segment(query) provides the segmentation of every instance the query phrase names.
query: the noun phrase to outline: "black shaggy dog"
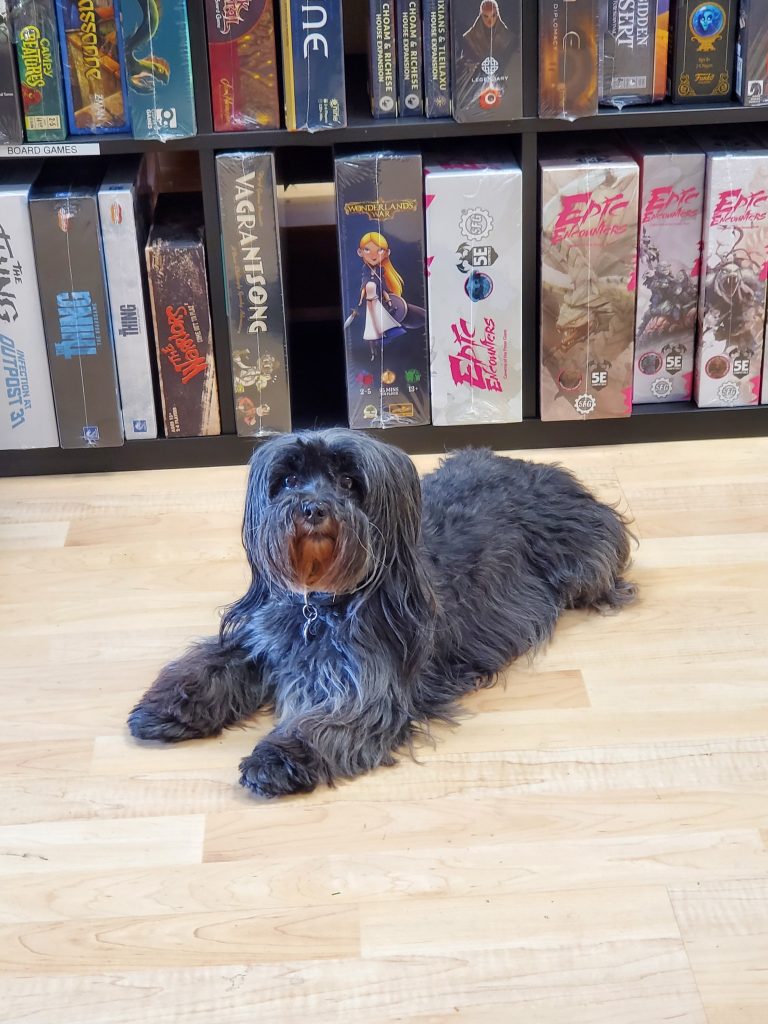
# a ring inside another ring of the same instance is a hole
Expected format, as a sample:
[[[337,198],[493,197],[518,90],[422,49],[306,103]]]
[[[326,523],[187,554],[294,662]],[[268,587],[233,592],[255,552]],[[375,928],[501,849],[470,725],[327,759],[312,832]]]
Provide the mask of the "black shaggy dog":
[[[242,537],[253,576],[248,592],[225,612],[219,636],[202,641],[164,669],[129,717],[131,734],[141,739],[175,741],[214,735],[266,707],[275,707],[276,726],[241,763],[241,783],[256,795],[270,797],[301,792],[387,764],[429,719],[452,719],[457,698],[480,685],[489,685],[506,665],[545,642],[564,608],[615,608],[632,600],[635,588],[623,578],[629,559],[629,538],[621,516],[597,500],[563,469],[499,457],[487,451],[469,450],[453,455],[421,485],[412,461],[400,450],[351,431],[341,429],[277,437],[256,450],[251,462]]]

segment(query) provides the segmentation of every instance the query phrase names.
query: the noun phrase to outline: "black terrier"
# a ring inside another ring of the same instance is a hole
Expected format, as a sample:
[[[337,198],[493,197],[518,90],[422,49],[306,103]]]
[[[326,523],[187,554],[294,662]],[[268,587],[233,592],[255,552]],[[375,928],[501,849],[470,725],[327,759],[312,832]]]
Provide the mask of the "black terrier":
[[[393,755],[432,719],[453,720],[457,697],[493,681],[507,664],[546,642],[564,608],[616,608],[634,599],[635,587],[624,579],[631,547],[625,521],[616,511],[599,502],[564,469],[500,457],[482,449],[458,452],[421,483],[412,462],[402,451],[357,432],[338,429],[276,437],[257,449],[251,460],[242,537],[253,578],[247,593],[224,613],[219,636],[202,641],[164,669],[129,717],[130,732],[140,739],[174,741],[214,735],[267,707],[275,708],[276,726],[241,763],[241,784],[259,796],[272,797],[302,792],[394,762]]]

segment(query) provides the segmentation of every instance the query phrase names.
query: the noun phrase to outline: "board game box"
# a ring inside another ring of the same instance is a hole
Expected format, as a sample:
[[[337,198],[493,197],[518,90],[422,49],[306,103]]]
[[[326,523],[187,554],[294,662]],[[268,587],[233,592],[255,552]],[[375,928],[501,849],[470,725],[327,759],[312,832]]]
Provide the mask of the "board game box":
[[[741,0],[737,39],[736,62],[736,92],[744,105],[753,106],[768,104],[768,7],[763,0]]]
[[[694,397],[700,407],[755,405],[759,400],[765,327],[766,281],[768,274],[768,165],[764,143],[748,133],[726,141],[697,135],[697,140],[707,154],[707,166],[699,311],[699,340],[695,364]]]
[[[46,348],[34,254],[29,207],[29,191],[40,170],[40,163],[6,161],[0,168],[0,366],[2,370],[2,386],[0,390],[0,450],[57,447],[59,442]]]
[[[342,12],[341,0],[321,0],[313,4],[300,4],[292,0],[281,0],[281,30],[284,96],[287,129],[292,131],[299,130],[315,131],[325,129],[345,127],[347,123]]]
[[[651,103],[661,101],[666,95],[669,28],[669,0],[614,0],[601,6],[599,59],[600,63],[600,103],[621,108],[629,104]]]
[[[425,113],[428,118],[450,117],[452,112],[452,93],[450,7],[449,0],[423,0],[423,43],[424,101]]]
[[[7,144],[19,143],[24,139],[23,131],[22,112],[17,81],[16,57],[13,39],[9,0],[0,0],[0,143]]]
[[[272,152],[219,153],[216,158],[217,177],[222,228],[227,307],[238,435],[255,436],[291,431],[291,414],[286,329],[274,159]]]
[[[15,42],[26,137],[28,142],[44,142],[59,141],[67,137],[66,108],[62,80],[61,58],[57,38],[55,0],[16,0],[11,8],[12,33]]]
[[[397,21],[395,0],[369,0],[368,47],[369,73],[369,88],[372,114],[373,118],[385,118],[396,117],[398,108],[397,39]]]
[[[213,346],[203,231],[202,203],[190,193],[160,195],[146,249],[146,254],[166,437],[218,435],[220,431],[219,404]]]
[[[720,0],[716,2],[702,2],[698,0],[677,0],[674,10],[672,53],[672,69],[670,93],[672,101],[684,103],[696,102],[729,101],[734,84],[735,44],[739,0]]]
[[[102,5],[95,0],[56,0],[57,20],[70,133],[76,134],[110,133],[130,131],[130,123],[125,87],[125,58],[118,0]]]
[[[120,0],[121,21],[124,39],[127,91],[133,134],[135,138],[165,140],[194,136],[197,132],[186,0]]]
[[[541,277],[541,420],[587,419],[624,417],[631,414],[632,392],[639,170],[635,161],[610,146],[596,146],[571,156],[572,148],[554,148],[540,161],[542,202]]]
[[[634,376],[634,403],[639,404],[690,400],[692,395],[694,355],[696,334],[706,158],[702,150],[689,140],[665,141],[647,139],[631,148],[641,170],[641,187]]]
[[[438,425],[516,422],[522,420],[522,174],[516,165],[485,165],[453,167],[449,164],[430,166],[425,175],[425,190],[431,378],[432,423]]]
[[[453,116],[458,122],[515,120],[522,116],[522,77],[520,0],[451,0],[451,28],[453,52]]]
[[[335,159],[343,311],[346,348],[349,421],[353,428],[388,427],[429,424],[430,418],[428,337],[426,315],[424,219],[422,164],[419,153],[377,152]]]
[[[577,118],[597,114],[599,93],[599,0],[539,0],[539,117],[572,120]]]
[[[422,50],[422,15],[421,0],[396,0],[397,34],[397,59],[398,109],[401,117],[422,116],[424,111],[423,97]]]
[[[209,64],[214,127],[215,131],[246,131],[262,129],[276,129],[280,127],[280,111],[277,81],[277,65],[273,0],[205,0],[208,37]]]
[[[30,205],[36,262],[60,441],[63,448],[115,447],[123,444],[123,429],[114,350],[111,333],[97,197],[101,171],[79,160],[77,167],[71,164],[46,168],[31,194]]]
[[[146,236],[144,213],[142,209],[142,162],[140,157],[130,156],[111,160],[98,193],[100,221],[104,248],[112,331],[114,341],[125,437],[130,440],[153,439],[158,435],[147,309],[145,295],[143,249]]]

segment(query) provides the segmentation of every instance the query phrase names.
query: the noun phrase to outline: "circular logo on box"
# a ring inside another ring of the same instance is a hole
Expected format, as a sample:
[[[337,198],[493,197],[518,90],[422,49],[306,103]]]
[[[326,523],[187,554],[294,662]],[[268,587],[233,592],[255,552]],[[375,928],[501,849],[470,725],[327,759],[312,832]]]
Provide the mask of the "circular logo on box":
[[[727,375],[730,369],[730,361],[725,355],[715,355],[706,362],[705,371],[706,375],[713,379],[717,380],[721,379]]]
[[[462,235],[471,241],[476,240],[481,240],[492,233],[494,223],[490,212],[482,208],[477,207],[462,211],[459,226]]]
[[[642,355],[638,361],[638,365],[641,372],[646,375],[653,375],[661,370],[663,363],[661,356],[655,352],[650,352]]]
[[[417,109],[420,104],[420,97],[416,94],[408,94],[405,98],[405,104],[408,109],[413,110]]]
[[[704,48],[708,49],[712,47],[717,39],[724,30],[726,22],[726,14],[724,9],[720,4],[708,2],[697,5],[690,17],[690,25],[693,36],[701,43],[706,44]]]
[[[651,392],[655,398],[660,400],[668,397],[672,393],[673,387],[672,382],[667,378],[659,378],[651,384]]]
[[[558,384],[562,391],[577,391],[582,385],[583,377],[577,370],[567,369],[561,372],[558,378]]]
[[[586,416],[591,414],[595,409],[597,405],[596,399],[591,395],[587,393],[581,395],[575,400],[574,407],[579,414]]]
[[[474,270],[467,278],[465,284],[465,291],[471,301],[475,303],[480,302],[488,298],[491,294],[493,290],[493,282],[489,275]]]
[[[717,392],[717,396],[720,402],[724,405],[733,405],[738,401],[740,394],[739,385],[731,381],[727,381],[720,385]]]
[[[382,111],[386,113],[390,113],[393,111],[395,104],[393,97],[389,96],[383,96],[379,102],[379,106]]]
[[[482,91],[479,97],[479,104],[482,110],[492,110],[498,105],[501,99],[501,92],[497,89],[493,87],[489,87]]]
[[[481,67],[484,74],[489,77],[494,77],[499,68],[499,62],[494,57],[490,56],[483,60]]]

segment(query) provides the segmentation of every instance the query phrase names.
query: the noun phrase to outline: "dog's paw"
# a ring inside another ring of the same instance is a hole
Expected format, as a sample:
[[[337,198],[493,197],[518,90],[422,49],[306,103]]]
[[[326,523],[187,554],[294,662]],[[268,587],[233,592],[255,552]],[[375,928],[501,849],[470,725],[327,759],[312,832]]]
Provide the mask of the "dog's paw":
[[[127,721],[128,728],[134,738],[142,740],[150,740],[168,742],[179,742],[185,740],[200,738],[209,734],[202,730],[193,723],[184,722],[180,718],[173,716],[171,712],[159,709],[148,704],[139,704],[132,711]]]
[[[240,762],[240,784],[256,796],[268,798],[311,792],[317,786],[317,778],[298,746],[292,751],[279,744],[265,740],[258,744],[250,756]]]

